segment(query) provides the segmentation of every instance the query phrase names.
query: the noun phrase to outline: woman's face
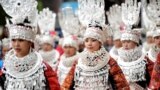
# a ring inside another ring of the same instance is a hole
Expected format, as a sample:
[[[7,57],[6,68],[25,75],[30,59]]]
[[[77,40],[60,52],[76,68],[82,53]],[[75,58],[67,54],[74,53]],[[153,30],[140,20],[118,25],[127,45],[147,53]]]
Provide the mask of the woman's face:
[[[148,44],[152,44],[154,41],[153,37],[149,36],[146,38],[146,40]]]
[[[118,40],[114,40],[114,45],[117,49],[118,48],[122,47],[122,41],[121,43],[120,39],[116,39]]]
[[[6,54],[10,49],[9,47],[2,47],[2,56],[4,57]]]
[[[156,46],[160,48],[160,36],[156,36],[158,37],[154,37],[154,41],[156,45]]]
[[[65,46],[63,47],[64,51],[64,54],[68,57],[74,56],[76,53],[76,48],[75,48],[71,46]]]
[[[53,50],[53,46],[47,43],[43,43],[45,44],[42,44],[42,50],[48,52],[46,51],[50,51]]]
[[[122,47],[127,50],[133,49],[138,46],[137,45],[135,42],[134,42],[130,40],[126,40],[122,41]]]
[[[21,39],[12,39],[12,48],[13,48],[15,52],[17,57],[23,57],[27,55],[27,53],[28,55],[32,44],[32,43],[28,41]]]
[[[91,38],[87,38],[85,41],[85,47],[88,51],[92,52],[97,51],[100,49],[101,45],[101,44],[98,40]]]

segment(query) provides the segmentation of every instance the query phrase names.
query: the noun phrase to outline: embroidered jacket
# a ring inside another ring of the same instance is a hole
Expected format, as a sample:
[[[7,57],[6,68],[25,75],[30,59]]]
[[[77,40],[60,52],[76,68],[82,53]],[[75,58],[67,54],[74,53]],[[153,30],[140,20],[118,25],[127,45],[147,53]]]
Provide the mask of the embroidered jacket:
[[[109,73],[109,82],[111,83],[113,90],[130,90],[129,86],[126,80],[122,71],[115,60],[112,58],[111,57],[108,63],[106,63],[110,66]],[[61,90],[75,90],[73,89],[74,83],[74,75],[76,64],[74,64],[74,65],[71,69],[61,88]]]
[[[152,73],[151,80],[149,85],[149,89],[152,90],[160,90],[160,52],[157,57],[157,59],[154,65]]]
[[[44,63],[46,67],[46,69],[44,71],[44,75],[46,79],[47,83],[47,88],[46,86],[47,90],[49,89],[50,90],[60,90],[60,86],[58,82],[58,78],[56,72],[52,70],[51,66],[50,66],[46,63],[44,61]],[[4,86],[5,76],[0,70],[0,86],[2,86],[2,90],[5,90]]]

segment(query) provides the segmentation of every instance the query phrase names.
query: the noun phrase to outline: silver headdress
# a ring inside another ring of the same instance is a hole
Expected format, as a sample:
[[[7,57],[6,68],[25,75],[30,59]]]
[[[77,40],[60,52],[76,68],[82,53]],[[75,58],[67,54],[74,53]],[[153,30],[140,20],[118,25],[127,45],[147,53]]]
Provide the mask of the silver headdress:
[[[153,37],[160,36],[159,29],[160,31],[159,27],[160,29],[160,1],[158,0],[149,0],[149,1],[148,5],[146,0],[143,0],[143,5],[144,5],[142,9],[142,24],[145,29],[149,31],[146,33],[150,32],[154,35],[152,35]]]
[[[91,21],[96,21],[102,23],[100,24],[105,24],[105,16],[104,7],[105,5],[104,0],[78,0],[79,6],[78,16],[80,21],[82,25],[86,27]]]
[[[116,5],[114,5],[111,7],[110,8],[108,12],[106,12],[106,13],[108,20],[109,23],[111,27],[115,30],[119,29],[117,30],[119,30],[120,26],[123,21],[122,20],[122,10],[120,5],[119,7],[116,3]]]
[[[7,26],[9,30],[10,37],[11,39],[15,39],[17,38],[27,40],[33,42],[34,42],[35,36],[37,32],[37,31],[34,26],[36,25],[37,8],[37,4],[36,0],[28,0],[30,1],[22,0],[0,0],[0,4],[1,4],[3,8],[10,17],[11,15],[11,18],[9,19],[7,19]],[[11,25],[10,23],[9,21],[11,21]]]
[[[111,35],[113,36],[114,40],[120,39],[121,36],[120,33],[121,35],[120,30],[121,25],[123,25],[122,16],[122,10],[121,6],[120,6],[116,4],[111,7],[110,8],[108,12],[106,12],[106,13],[108,20],[110,28]]]
[[[141,19],[142,23],[141,21],[142,27],[143,27],[146,34],[146,37],[153,36],[154,32],[154,30],[156,27],[156,23],[153,21],[149,19],[147,11],[147,1],[146,0],[142,0],[142,11],[141,9],[142,13],[141,16],[142,18]]]
[[[63,8],[61,12],[59,14],[59,20],[61,28],[62,28],[63,34],[67,34],[63,36],[73,35],[76,35],[77,37],[80,33],[78,32],[80,32],[80,28],[81,26],[79,20],[77,16],[73,11],[72,7],[65,7],[67,8]]]
[[[160,0],[149,0],[149,4],[147,6],[146,10],[148,18],[152,21],[157,25],[160,25]]]
[[[75,12],[74,14],[72,7],[64,7],[66,8],[62,8],[61,12],[59,14],[59,18],[60,26],[61,26],[64,37],[62,46],[64,47],[66,46],[70,46],[75,47],[78,51],[79,39],[80,34],[81,36],[80,30],[81,26],[77,15],[76,14]]]
[[[141,2],[137,3],[137,0],[126,0],[126,2],[124,3],[122,3],[122,19],[125,24],[127,27],[127,28],[131,28],[133,25],[137,25],[139,21],[140,11],[141,3],[139,3]]]
[[[107,30],[108,28],[106,24],[105,26],[105,13],[104,8],[105,4],[104,0],[78,0],[79,5],[79,9],[78,13],[80,22],[81,22],[82,26],[86,28],[86,30],[83,37],[84,41],[87,38],[93,38],[101,42],[102,43],[104,42],[108,34]]]
[[[135,25],[139,25],[138,24],[140,20],[139,17],[140,19],[140,12],[141,6],[141,2],[137,2],[137,0],[126,0],[125,3],[122,3],[122,20],[126,26],[126,28],[123,33],[121,37],[121,41],[126,40],[130,40],[137,43],[138,45],[139,43],[140,37],[142,29],[141,28],[133,29],[131,28]]]
[[[7,14],[13,18],[10,19],[13,24],[22,23],[27,19],[28,21],[29,22],[33,24],[34,22],[35,24],[37,12],[37,1],[35,0],[28,0],[30,1],[26,0],[0,0],[0,3]]]
[[[42,34],[43,34],[50,31],[54,31],[55,29],[55,28],[56,14],[49,10],[49,8],[46,8],[44,9],[39,13],[38,18],[38,24],[40,28]]]

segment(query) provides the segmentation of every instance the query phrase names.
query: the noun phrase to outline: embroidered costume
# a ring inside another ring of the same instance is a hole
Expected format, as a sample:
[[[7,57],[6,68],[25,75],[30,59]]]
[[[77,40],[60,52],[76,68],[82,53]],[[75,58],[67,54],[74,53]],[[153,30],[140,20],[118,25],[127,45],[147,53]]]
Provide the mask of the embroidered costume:
[[[41,33],[42,33],[40,41],[40,46],[41,44],[42,48],[44,44],[48,44],[51,45],[52,49],[47,51],[43,50],[43,48],[39,52],[43,58],[44,61],[46,62],[55,70],[58,63],[58,62],[60,55],[58,51],[54,49],[55,45],[54,35],[53,37],[52,35],[51,37],[50,32],[55,30],[55,22],[56,14],[49,10],[49,8],[45,8],[39,13],[38,18],[38,24],[40,28]]]
[[[117,61],[119,66],[120,66],[126,78],[130,85],[131,90],[141,90],[145,89],[148,84],[150,80],[151,74],[153,68],[153,64],[148,58],[147,60],[144,54],[142,54],[140,47],[136,47],[135,49],[127,50],[125,50],[122,48],[118,50],[119,57]]]
[[[63,54],[60,59],[60,62],[59,63],[57,72],[59,80],[60,85],[61,85],[65,82],[64,81],[66,78],[69,72],[73,66],[77,61],[78,57],[78,55],[75,55],[71,57],[67,57]]]
[[[69,90],[71,89],[73,85],[71,84],[74,84],[74,87],[76,90],[98,90],[96,89],[103,90],[108,90],[106,89],[113,90],[119,90],[123,89],[125,90],[129,90],[128,83],[127,83],[122,71],[114,59],[110,57],[107,51],[106,51],[103,46],[100,50],[93,53],[90,53],[86,51],[84,51],[82,55],[83,55],[84,58],[80,58],[79,57],[77,66],[73,66],[63,84],[63,86],[62,90]],[[73,82],[74,79],[74,83]]]
[[[43,58],[44,61],[46,62],[55,70],[58,63],[59,56],[60,56],[58,51],[53,49],[53,50],[45,52],[45,51],[40,50],[39,52]]]
[[[79,49],[79,40],[78,35],[80,35],[79,31],[80,27],[78,26],[80,26],[78,18],[73,11],[73,8],[71,7],[66,7],[65,9],[64,7],[60,13],[59,17],[61,17],[60,21],[59,21],[62,28],[62,31],[64,36],[63,40],[62,47],[64,50],[64,52],[59,61],[59,63],[57,71],[58,76],[60,85],[61,85],[61,90],[63,87],[63,83],[64,85],[65,80],[70,72],[71,69],[72,71],[72,68],[77,62],[79,55],[78,51]],[[68,54],[72,53],[70,54],[73,54],[68,56]]]
[[[17,56],[17,51],[16,53],[15,47],[11,50],[8,53],[5,57],[4,64],[3,73],[2,73],[1,77],[3,78],[2,75],[3,75],[5,79],[2,80],[4,81],[4,90],[60,90],[60,86],[58,82],[58,78],[55,72],[56,71],[53,71],[49,65],[44,62],[40,54],[34,50],[32,46],[30,45],[29,51],[27,55],[20,57]],[[35,24],[36,19],[35,18],[37,14],[37,3],[35,0],[31,0],[26,2],[25,0],[1,0],[0,2],[4,10],[5,10],[8,15],[12,17],[11,19],[7,19],[7,25],[6,25],[9,31],[9,37],[12,41],[15,40],[19,39],[24,42],[24,41],[28,41],[29,43],[34,44],[34,42],[36,35],[37,32]],[[21,52],[24,52],[19,45],[19,47]]]

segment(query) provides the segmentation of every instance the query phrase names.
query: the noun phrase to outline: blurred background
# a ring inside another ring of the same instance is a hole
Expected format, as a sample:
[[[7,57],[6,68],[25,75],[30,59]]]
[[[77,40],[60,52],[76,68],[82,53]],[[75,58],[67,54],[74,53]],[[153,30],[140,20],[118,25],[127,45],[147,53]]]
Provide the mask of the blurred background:
[[[49,9],[56,13],[58,13],[58,11],[62,8],[69,6],[71,7],[76,11],[78,7],[78,5],[77,0],[37,0],[38,2],[38,7],[37,7],[40,12],[43,8],[47,7],[51,8]],[[114,3],[120,4],[125,1],[123,0],[105,0],[105,10],[108,10],[111,5],[116,4]],[[5,16],[7,16],[7,15],[4,11],[0,5],[0,25],[5,25]],[[56,26],[56,28],[59,28],[59,25],[57,21]]]

